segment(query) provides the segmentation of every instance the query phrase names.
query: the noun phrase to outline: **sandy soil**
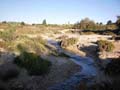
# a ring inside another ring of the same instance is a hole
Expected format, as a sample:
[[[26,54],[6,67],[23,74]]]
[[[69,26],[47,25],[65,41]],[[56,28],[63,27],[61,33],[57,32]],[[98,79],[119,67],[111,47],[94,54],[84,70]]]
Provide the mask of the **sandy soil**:
[[[52,65],[49,73],[43,76],[30,76],[28,75],[26,70],[25,69],[21,69],[20,73],[18,77],[10,80],[7,82],[6,83],[6,87],[8,84],[8,87],[22,88],[20,89],[24,88],[24,90],[47,90],[47,88],[55,84],[62,82],[70,77],[77,72],[81,70],[81,67],[78,65],[77,65],[72,61],[65,57],[48,56],[43,56],[43,58],[50,60],[52,63]],[[3,55],[2,55],[0,59],[1,60],[5,59],[8,62],[7,60],[9,59],[11,62],[13,58],[12,54],[7,54],[9,53],[5,54],[8,56],[6,58],[4,53]]]

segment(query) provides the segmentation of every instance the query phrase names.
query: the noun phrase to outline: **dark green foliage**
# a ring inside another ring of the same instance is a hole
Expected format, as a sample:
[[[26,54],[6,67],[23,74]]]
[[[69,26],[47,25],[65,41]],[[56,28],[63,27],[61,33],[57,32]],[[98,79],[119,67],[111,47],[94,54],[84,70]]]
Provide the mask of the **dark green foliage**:
[[[3,25],[4,24],[8,23],[6,21],[2,21]]]
[[[110,19],[107,23],[107,25],[111,25],[112,23],[112,21]]]
[[[116,24],[118,27],[119,29],[120,27],[120,16],[117,16],[117,19]]]
[[[42,23],[44,25],[48,24],[47,23],[45,18]]]
[[[25,25],[25,23],[23,22],[21,22],[21,25]]]
[[[111,42],[104,40],[99,40],[98,43],[98,50],[101,52],[105,51],[109,52],[113,50],[114,48],[114,44]]]
[[[77,29],[86,30],[100,30],[102,26],[102,30],[104,28],[103,25],[97,24],[92,20],[88,19],[90,18],[86,18],[82,20],[81,21],[74,24],[73,29]]]
[[[21,55],[15,58],[14,62],[21,67],[26,68],[24,69],[28,69],[27,70],[30,75],[39,75],[47,73],[49,71],[49,67],[51,64],[49,61],[45,60],[44,60],[41,58],[39,58],[41,57],[33,53],[23,52],[22,51]]]
[[[119,76],[120,74],[120,58],[116,59],[111,59],[113,60],[109,63],[107,65],[105,69],[105,73],[108,75],[113,76]]]
[[[61,41],[61,47],[65,48],[65,47],[73,45],[77,43],[78,39],[76,38],[67,38],[69,39],[65,39]]]
[[[32,26],[33,26],[37,25],[33,23]]]
[[[19,44],[18,43],[17,48],[20,52],[21,53],[25,51],[26,51],[26,49],[23,45]]]
[[[77,29],[86,30],[104,30],[108,29],[113,30],[117,29],[116,24],[119,28],[120,26],[119,22],[120,24],[120,22],[119,18],[116,23],[117,24],[113,23],[111,22],[113,21],[109,20],[106,25],[101,22],[99,24],[98,22],[96,23],[92,20],[88,19],[90,18],[86,18],[82,20],[81,21],[74,24],[73,29]]]

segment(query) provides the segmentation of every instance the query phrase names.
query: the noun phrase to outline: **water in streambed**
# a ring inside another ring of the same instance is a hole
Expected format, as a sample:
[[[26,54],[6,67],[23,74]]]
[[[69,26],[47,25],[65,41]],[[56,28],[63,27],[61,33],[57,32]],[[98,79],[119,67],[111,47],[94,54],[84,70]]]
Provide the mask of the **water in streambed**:
[[[94,60],[90,59],[92,58],[86,57],[81,57],[77,55],[73,55],[71,56],[70,54],[70,59],[68,60],[71,60],[75,63],[81,66],[82,68],[83,69],[79,72],[73,75],[73,76],[61,83],[56,84],[48,88],[48,90],[74,90],[76,85],[80,83],[80,81],[85,81],[88,85],[92,83],[94,79],[93,79],[97,74],[97,69],[95,65]],[[59,49],[60,48],[59,45],[53,42],[51,43],[54,45]]]

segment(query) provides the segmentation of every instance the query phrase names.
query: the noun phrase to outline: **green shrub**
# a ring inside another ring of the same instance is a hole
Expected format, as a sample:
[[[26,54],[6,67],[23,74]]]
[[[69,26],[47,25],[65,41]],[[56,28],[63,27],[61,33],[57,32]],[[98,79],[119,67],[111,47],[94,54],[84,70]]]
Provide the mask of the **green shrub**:
[[[19,55],[21,56],[16,57],[14,61],[17,65],[26,69],[27,69],[28,73],[31,75],[39,75],[47,73],[49,71],[49,67],[51,64],[49,61],[45,60],[44,60],[41,58],[39,58],[41,57],[33,53],[23,52]]]
[[[113,60],[109,63],[107,65],[105,69],[105,73],[108,75],[115,76],[119,76],[120,74],[120,58],[116,59],[111,59]]]
[[[21,22],[21,25],[25,25],[25,23],[23,22]]]
[[[47,25],[46,19],[44,19],[42,23],[43,25]]]
[[[5,41],[10,41],[15,39],[15,33],[14,35],[15,30],[13,29],[8,29],[4,31],[1,31],[0,34],[0,38],[1,38]]]
[[[2,24],[6,24],[8,22],[6,21],[2,21]]]
[[[69,39],[65,39],[61,41],[61,47],[65,48],[65,47],[73,45],[77,43],[78,39],[76,38],[67,38]]]
[[[28,49],[21,44],[19,44],[18,43],[17,48],[19,51],[21,53],[27,50]]]
[[[111,42],[104,40],[99,40],[98,43],[98,49],[100,52],[105,51],[109,52],[113,50],[114,48],[114,44]]]
[[[42,54],[49,52],[48,51],[47,46],[46,48],[47,42],[46,41],[39,37],[35,38],[31,38],[33,39],[29,38],[25,38],[19,39],[23,42],[21,43],[19,43],[16,45],[17,51],[21,52],[25,51],[37,53]]]

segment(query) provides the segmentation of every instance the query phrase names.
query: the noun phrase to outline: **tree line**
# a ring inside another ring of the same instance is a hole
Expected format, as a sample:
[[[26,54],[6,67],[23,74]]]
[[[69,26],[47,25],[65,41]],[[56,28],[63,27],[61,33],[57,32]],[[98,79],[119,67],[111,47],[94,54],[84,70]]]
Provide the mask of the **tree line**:
[[[109,21],[108,19],[107,24],[103,24],[102,22],[98,23],[99,22],[96,23],[92,20],[88,18],[83,19],[79,22],[78,22],[73,25],[73,29],[77,29],[86,30],[114,30],[120,28],[120,16],[117,16],[117,21],[113,23],[110,19]]]
[[[108,20],[106,24],[104,24],[101,22],[96,22],[88,18],[83,19],[79,22],[77,22],[74,24],[68,24],[70,25],[64,24],[67,26],[73,29],[89,30],[111,30],[120,29],[120,16],[117,16],[117,18],[116,22],[112,22],[111,20]],[[55,25],[60,26],[57,24],[48,24],[46,20],[47,19],[44,19],[41,24],[42,25]],[[19,23],[22,25],[23,25],[27,24],[24,22]],[[4,21],[2,23],[4,24],[8,22]],[[34,25],[36,24],[31,24]]]

